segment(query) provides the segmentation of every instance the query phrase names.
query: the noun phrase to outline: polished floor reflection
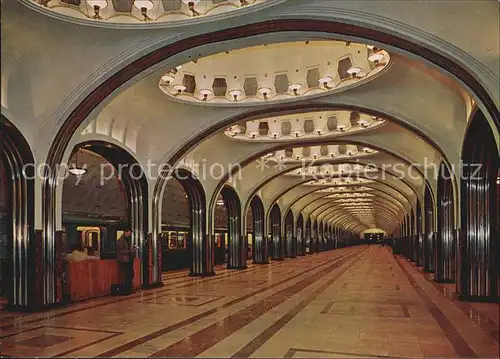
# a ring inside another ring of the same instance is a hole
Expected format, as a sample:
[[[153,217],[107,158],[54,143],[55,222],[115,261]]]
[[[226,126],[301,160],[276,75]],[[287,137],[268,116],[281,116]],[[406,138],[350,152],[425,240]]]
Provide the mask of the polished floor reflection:
[[[393,256],[389,248],[358,246],[262,265],[250,265],[244,270],[229,270],[219,267],[216,276],[202,279],[187,277],[184,271],[164,275],[165,286],[159,289],[137,292],[130,296],[87,301],[41,314],[18,315],[10,313],[1,313],[0,350],[4,356],[131,357],[309,357],[313,358],[388,357],[497,357],[499,348],[498,337],[498,305],[465,303],[454,300],[448,288],[434,284],[426,274],[404,259]]]

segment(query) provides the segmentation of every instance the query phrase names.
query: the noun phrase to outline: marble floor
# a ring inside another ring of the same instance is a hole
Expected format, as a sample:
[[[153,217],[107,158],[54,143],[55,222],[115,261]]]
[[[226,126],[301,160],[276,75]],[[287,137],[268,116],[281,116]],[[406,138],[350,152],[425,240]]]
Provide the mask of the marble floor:
[[[164,274],[164,287],[137,292],[127,297],[105,298],[78,303],[43,313],[28,314],[0,313],[0,352],[2,356],[71,357],[251,357],[305,358],[410,357],[498,357],[499,349],[498,305],[458,302],[450,293],[452,289],[434,283],[430,277],[405,259],[394,256],[388,247],[358,246],[273,262],[269,265],[251,265],[242,271],[218,268],[216,277],[192,278],[183,271]]]

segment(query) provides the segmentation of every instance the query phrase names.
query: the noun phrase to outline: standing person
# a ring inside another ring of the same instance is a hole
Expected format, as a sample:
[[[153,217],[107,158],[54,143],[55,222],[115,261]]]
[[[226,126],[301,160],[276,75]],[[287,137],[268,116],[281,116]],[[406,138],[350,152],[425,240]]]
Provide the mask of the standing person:
[[[134,265],[134,255],[136,248],[132,247],[131,238],[132,234],[131,230],[127,228],[119,239],[117,240],[116,245],[117,259],[119,263],[120,267],[120,271],[125,279],[126,292],[131,294],[133,287]]]

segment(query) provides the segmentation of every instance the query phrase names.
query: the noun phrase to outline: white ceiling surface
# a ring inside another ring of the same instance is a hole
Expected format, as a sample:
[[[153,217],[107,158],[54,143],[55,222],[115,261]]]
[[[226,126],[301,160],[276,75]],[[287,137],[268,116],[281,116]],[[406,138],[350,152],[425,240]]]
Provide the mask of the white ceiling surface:
[[[234,20],[226,19],[167,29],[120,30],[81,26],[47,17],[26,8],[16,1],[2,2],[2,113],[17,125],[32,146],[37,161],[44,161],[49,146],[60,125],[82,99],[111,74],[154,49],[186,37],[234,26]],[[275,18],[291,17],[298,12],[301,18],[329,18],[363,23],[366,14],[376,14],[370,21],[410,39],[415,39],[443,52],[466,65],[483,84],[494,100],[498,101],[499,86],[498,81],[499,64],[498,3],[491,1],[459,1],[451,7],[447,3],[419,1],[405,2],[307,0],[289,0],[274,8],[238,17],[238,25]],[[72,143],[93,139],[110,139],[131,151],[144,165],[147,158],[158,165],[165,161],[196,134],[228,119],[252,111],[252,107],[209,108],[171,101],[158,90],[158,81],[167,68],[187,61],[188,53],[175,57],[141,75],[117,91],[104,103],[96,108],[73,138]],[[451,163],[458,163],[472,101],[456,82],[434,68],[391,52],[392,63],[387,71],[365,84],[336,94],[328,94],[308,100],[296,99],[303,104],[348,105],[381,112],[417,129],[437,145]],[[376,129],[345,135],[339,141],[358,142],[382,148],[411,162],[424,163],[425,157],[438,164],[442,155],[424,141],[399,125],[388,123]],[[230,140],[220,132],[191,150],[185,159],[236,164],[257,152],[271,149],[276,143],[253,143]],[[208,46],[195,52],[207,53],[275,41],[309,39],[303,35],[293,33],[261,36]],[[251,171],[252,163],[242,171],[244,180],[236,186],[244,199],[274,171]],[[280,177],[265,184],[261,190],[267,198],[281,186],[294,182]],[[417,197],[411,189],[400,181],[388,177],[387,183],[402,190],[413,202]],[[202,182],[209,199],[218,184],[214,179]],[[279,199],[279,203],[293,203],[298,187]],[[423,183],[411,183],[420,198],[423,194]],[[300,208],[300,200],[293,204],[292,209]],[[435,189],[436,183],[430,180],[431,188]],[[423,31],[415,31],[408,26],[413,26]]]

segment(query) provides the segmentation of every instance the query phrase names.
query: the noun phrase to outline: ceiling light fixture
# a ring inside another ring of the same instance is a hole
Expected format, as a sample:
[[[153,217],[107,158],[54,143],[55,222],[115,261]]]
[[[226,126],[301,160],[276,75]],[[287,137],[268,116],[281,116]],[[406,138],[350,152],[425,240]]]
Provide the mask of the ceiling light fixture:
[[[212,90],[208,89],[203,89],[199,90],[199,93],[203,96],[201,100],[203,101],[207,101],[209,95],[210,96],[212,94]]]
[[[336,157],[338,154],[338,146],[336,145],[328,145],[327,147],[328,151],[328,155],[332,158]]]
[[[276,120],[273,120],[268,122],[269,129],[268,136],[274,139],[281,137],[281,122],[279,122]]]
[[[378,65],[380,61],[384,58],[384,55],[380,52],[379,52],[371,54],[368,58],[368,60],[372,62],[376,65]]]
[[[275,158],[277,158],[279,160],[285,160],[286,158],[286,151],[284,150],[277,150],[275,154]]]
[[[108,4],[107,0],[87,0],[88,5],[94,8],[94,16],[91,18],[102,20],[102,18],[100,15],[100,10],[105,8],[109,5]]]
[[[321,155],[321,146],[312,146],[310,149],[310,154],[313,158],[314,159],[318,159]]]
[[[269,99],[268,98],[268,96],[271,92],[271,89],[267,87],[263,87],[258,89],[259,93],[262,95],[265,100]]]
[[[229,92],[230,96],[232,96],[234,102],[237,102],[238,101],[238,97],[242,94],[242,91],[237,89],[236,90],[232,90]]]
[[[223,199],[219,199],[219,201],[218,199],[216,203],[217,205],[218,206],[224,206],[225,203]]]
[[[339,124],[338,123],[337,128],[340,132],[345,132],[347,128],[348,127],[344,124]]]
[[[195,5],[199,3],[201,1],[199,0],[181,0],[182,2],[183,3],[188,5],[189,9],[193,14],[193,16],[195,16],[202,15],[195,9]]]
[[[301,160],[303,156],[303,149],[300,147],[296,148],[293,148],[292,153],[293,153],[293,157],[297,160]]]
[[[72,175],[80,176],[86,173],[87,171],[88,170],[84,167],[86,166],[80,166],[79,163],[79,155],[80,149],[78,149],[75,154],[75,163],[74,163],[71,165],[70,166],[69,173],[74,174]]]
[[[257,121],[248,121],[246,124],[246,135],[253,139],[260,135],[259,128],[259,122]]]
[[[369,127],[369,123],[368,122],[366,119],[360,119],[358,122],[358,123],[361,127],[365,128]]]
[[[144,17],[143,21],[147,22],[148,21],[152,21],[152,19],[146,14],[149,10],[153,9],[154,5],[154,3],[150,0],[135,0],[134,2],[134,6],[140,10],[143,17]]]
[[[176,95],[178,95],[182,94],[182,93],[186,88],[186,86],[178,84],[173,86],[176,91],[177,91]]]
[[[161,80],[166,84],[168,85],[175,80],[175,77],[170,74],[165,74],[167,75],[162,76]]]
[[[297,118],[295,122],[294,120],[291,124],[292,130],[292,135],[296,138],[300,137],[301,136],[305,133],[304,128],[304,123],[305,121],[306,120]]]
[[[362,70],[361,68],[356,66],[351,66],[347,71],[347,73],[351,75],[352,78],[356,78],[361,72]]]
[[[328,76],[326,76],[319,79],[319,83],[323,85],[325,89],[330,89],[333,88],[329,86],[329,82],[330,84],[333,80],[332,77]]]
[[[291,90],[295,96],[297,96],[299,95],[298,91],[302,86],[301,84],[297,83],[293,84],[290,84],[288,88],[290,92]]]
[[[241,133],[241,129],[239,125],[234,125],[228,128],[229,133],[230,132],[233,137]]]

